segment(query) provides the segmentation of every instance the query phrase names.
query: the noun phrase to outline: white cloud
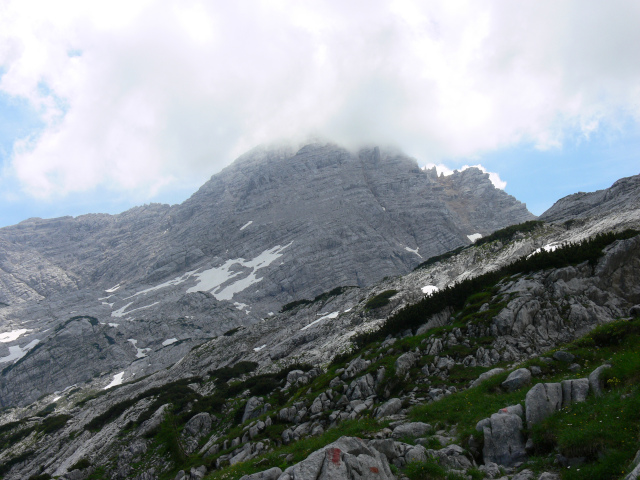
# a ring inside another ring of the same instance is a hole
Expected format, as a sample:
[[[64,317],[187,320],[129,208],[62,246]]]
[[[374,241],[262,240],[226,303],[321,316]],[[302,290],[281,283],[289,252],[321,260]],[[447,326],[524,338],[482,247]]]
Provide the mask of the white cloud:
[[[8,175],[13,175],[30,195],[51,198],[99,187],[151,195],[164,188],[200,183],[253,145],[279,139],[297,140],[313,133],[355,146],[360,143],[396,144],[422,162],[441,162],[441,158],[466,158],[526,141],[543,149],[561,147],[568,134],[588,136],[625,116],[640,120],[640,64],[636,59],[640,36],[640,3],[633,1],[473,1],[421,2],[416,0],[299,2],[291,0],[245,2],[120,0],[107,2],[10,0],[0,5],[0,92],[25,98],[40,112],[47,126],[40,134],[17,143]],[[490,174],[496,187],[505,188],[497,174]]]

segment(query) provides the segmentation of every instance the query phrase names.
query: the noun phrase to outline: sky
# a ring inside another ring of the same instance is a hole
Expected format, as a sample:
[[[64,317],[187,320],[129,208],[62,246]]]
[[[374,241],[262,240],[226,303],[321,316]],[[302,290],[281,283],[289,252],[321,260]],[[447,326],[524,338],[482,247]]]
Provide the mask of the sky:
[[[633,0],[498,0],[387,0],[159,1],[139,0],[81,1],[0,0],[0,227],[32,217],[48,218],[97,212],[118,213],[141,203],[181,203],[209,178],[256,145],[321,137],[353,149],[363,145],[391,145],[414,157],[421,166],[436,165],[443,173],[475,164],[492,173],[493,182],[540,214],[565,194],[606,188],[619,178],[640,173],[640,2]]]

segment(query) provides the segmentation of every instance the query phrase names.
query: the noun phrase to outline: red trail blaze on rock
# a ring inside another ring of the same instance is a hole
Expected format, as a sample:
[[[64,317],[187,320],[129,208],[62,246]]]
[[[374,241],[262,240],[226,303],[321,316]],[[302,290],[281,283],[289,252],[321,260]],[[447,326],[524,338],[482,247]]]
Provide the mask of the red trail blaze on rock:
[[[340,458],[341,450],[338,448],[333,448],[331,452],[330,453],[331,460],[334,464],[338,464],[340,462]]]
[[[370,467],[370,471],[373,473],[379,473],[379,469],[376,467]]]

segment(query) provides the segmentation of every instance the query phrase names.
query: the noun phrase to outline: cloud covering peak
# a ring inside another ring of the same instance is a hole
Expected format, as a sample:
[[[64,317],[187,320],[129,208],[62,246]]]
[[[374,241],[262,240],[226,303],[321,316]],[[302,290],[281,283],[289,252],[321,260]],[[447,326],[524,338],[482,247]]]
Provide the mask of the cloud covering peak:
[[[0,94],[25,101],[37,112],[42,125],[18,139],[4,161],[2,178],[16,180],[23,191],[34,197],[55,198],[100,187],[144,197],[165,189],[198,184],[254,145],[279,139],[295,140],[316,134],[350,146],[373,143],[396,144],[423,163],[468,157],[527,141],[544,150],[560,147],[569,138],[587,138],[605,125],[612,126],[640,118],[640,63],[636,60],[640,38],[640,3],[633,1],[471,1],[423,2],[410,0],[298,2],[291,0],[245,2],[151,1],[135,0],[107,2],[8,0],[0,8]],[[496,174],[490,174],[498,189],[505,185]]]

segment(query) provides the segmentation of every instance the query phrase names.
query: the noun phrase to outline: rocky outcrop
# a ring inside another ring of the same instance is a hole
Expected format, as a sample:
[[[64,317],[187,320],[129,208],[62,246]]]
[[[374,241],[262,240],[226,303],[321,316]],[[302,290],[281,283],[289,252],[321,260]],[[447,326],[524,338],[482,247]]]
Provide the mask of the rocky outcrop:
[[[377,450],[368,446],[363,440],[352,437],[342,437],[336,441],[309,455],[305,460],[288,468],[279,476],[277,480],[330,480],[334,479],[355,480],[391,480],[395,478],[391,472],[387,458]]]
[[[533,425],[541,422],[550,415],[562,407],[563,395],[561,383],[540,383],[535,385],[532,389],[527,392],[525,403],[526,417],[527,425],[530,429]]]
[[[610,188],[588,193],[581,192],[570,195],[559,200],[540,216],[541,220],[552,222],[563,222],[592,217],[604,216],[614,211],[619,213],[625,211],[632,211],[640,208],[640,175],[618,179]]]
[[[476,427],[478,431],[482,432],[484,437],[483,456],[485,463],[492,462],[501,465],[510,466],[516,463],[520,462],[526,458],[525,443],[526,441],[522,431],[523,424],[522,419],[522,407],[519,405],[514,407],[508,407],[491,416],[490,418],[480,421]]]

